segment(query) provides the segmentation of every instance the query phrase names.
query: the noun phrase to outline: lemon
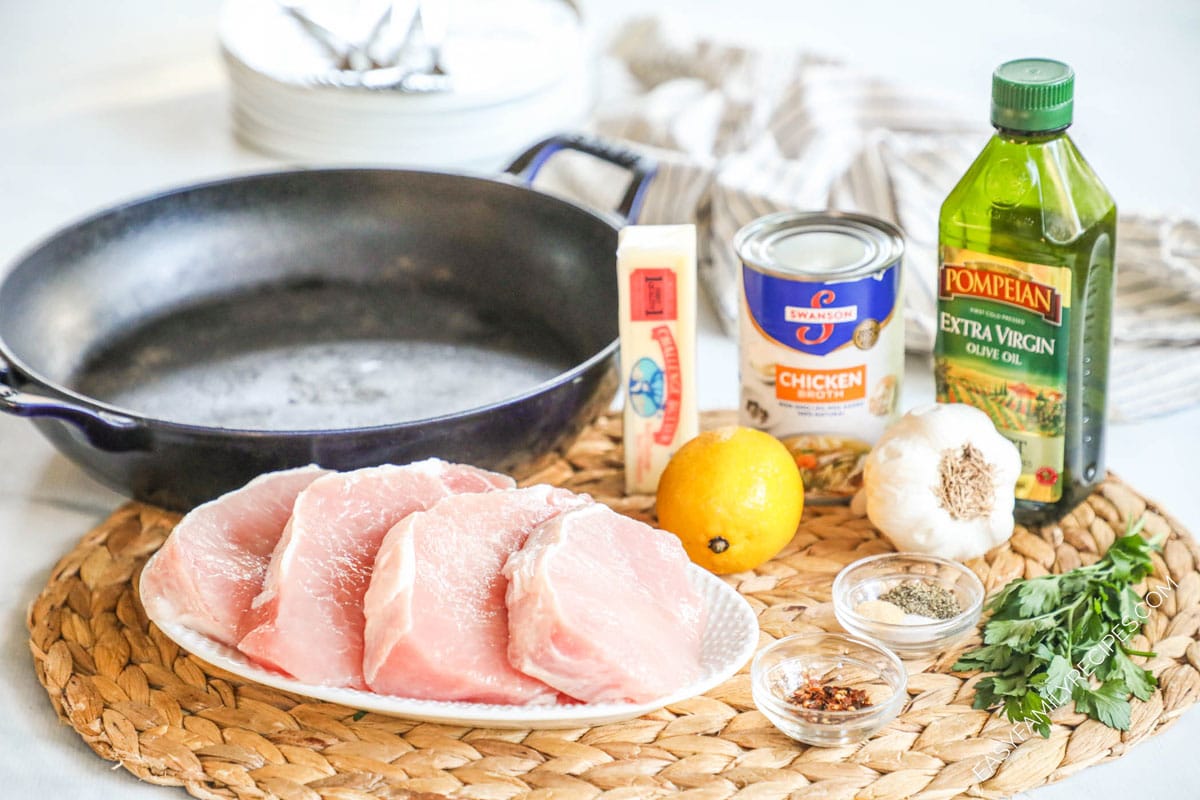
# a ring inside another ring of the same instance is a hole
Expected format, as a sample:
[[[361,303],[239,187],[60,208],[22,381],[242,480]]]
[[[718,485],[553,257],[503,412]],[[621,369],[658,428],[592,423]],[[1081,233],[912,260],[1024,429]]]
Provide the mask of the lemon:
[[[685,444],[669,461],[657,489],[657,510],[660,527],[679,536],[691,561],[719,575],[753,569],[776,555],[793,538],[803,512],[803,485],[796,462],[783,443],[766,433],[745,427],[729,426],[702,433]]]

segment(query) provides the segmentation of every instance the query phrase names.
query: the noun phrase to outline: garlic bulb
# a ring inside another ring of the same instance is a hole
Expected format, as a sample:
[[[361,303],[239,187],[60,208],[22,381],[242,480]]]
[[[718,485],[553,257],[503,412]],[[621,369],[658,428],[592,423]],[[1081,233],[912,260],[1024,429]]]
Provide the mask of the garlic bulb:
[[[885,432],[865,462],[864,489],[866,512],[874,525],[901,551],[914,551],[962,561],[979,556],[1013,535],[1014,488],[1021,470],[1021,459],[1015,445],[998,433],[985,412],[965,404],[935,404],[912,410]]]

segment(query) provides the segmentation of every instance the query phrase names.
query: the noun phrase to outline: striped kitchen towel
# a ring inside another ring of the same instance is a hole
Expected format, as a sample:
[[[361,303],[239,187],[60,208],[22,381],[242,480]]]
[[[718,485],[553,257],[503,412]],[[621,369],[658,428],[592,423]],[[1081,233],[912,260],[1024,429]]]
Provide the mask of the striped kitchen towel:
[[[613,53],[619,68],[611,69],[593,126],[596,133],[635,144],[659,160],[660,172],[647,194],[642,223],[698,222],[702,277],[726,330],[736,331],[739,265],[730,243],[739,227],[763,214],[782,209],[836,209],[866,213],[894,222],[906,233],[906,343],[909,351],[928,352],[933,348],[936,295],[937,217],[941,202],[977,154],[992,131],[953,109],[946,98],[919,93],[860,73],[843,64],[797,54],[766,52],[671,36],[656,19],[632,21],[616,38]],[[1118,233],[1118,279],[1110,401],[1115,419],[1139,419],[1200,403],[1200,224],[1193,220],[1122,213]],[[550,165],[546,179],[552,186],[601,207],[613,207],[621,183],[620,174],[586,159],[565,156]]]

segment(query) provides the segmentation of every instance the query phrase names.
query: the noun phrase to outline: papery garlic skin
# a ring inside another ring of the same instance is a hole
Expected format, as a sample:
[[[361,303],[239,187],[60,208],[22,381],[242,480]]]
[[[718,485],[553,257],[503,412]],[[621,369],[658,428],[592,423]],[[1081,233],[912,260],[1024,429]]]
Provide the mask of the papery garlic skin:
[[[966,404],[933,404],[912,410],[886,431],[865,462],[864,485],[866,512],[872,523],[901,551],[924,553],[961,561],[977,557],[1010,538],[1013,532],[1014,493],[1022,462],[1016,446],[997,432],[987,413]],[[987,495],[991,509],[971,518],[956,518],[944,505],[941,497],[943,456],[963,452],[967,444],[975,448],[989,467],[992,484]]]

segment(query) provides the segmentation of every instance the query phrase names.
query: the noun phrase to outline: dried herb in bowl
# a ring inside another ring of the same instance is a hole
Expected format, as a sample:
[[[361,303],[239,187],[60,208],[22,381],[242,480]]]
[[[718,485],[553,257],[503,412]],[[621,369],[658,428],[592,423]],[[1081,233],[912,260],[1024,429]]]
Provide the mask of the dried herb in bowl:
[[[914,614],[937,620],[951,619],[961,613],[962,609],[954,593],[939,585],[922,580],[909,580],[897,585],[880,595],[879,599],[894,604],[907,613]]]
[[[1115,729],[1128,730],[1131,717],[1130,696],[1148,701],[1158,680],[1129,657],[1155,655],[1126,648],[1125,641],[1139,632],[1146,617],[1142,606],[1143,598],[1132,588],[1154,570],[1151,555],[1162,543],[1141,537],[1142,519],[1130,523],[1125,535],[1117,539],[1100,561],[1061,574],[1014,580],[997,593],[985,607],[993,613],[984,628],[984,646],[964,654],[952,668],[957,671],[980,670],[996,673],[978,681],[973,707],[983,709],[1001,706],[1011,722],[1028,721],[1044,738],[1050,735],[1049,713],[1072,699],[1077,710]]]

